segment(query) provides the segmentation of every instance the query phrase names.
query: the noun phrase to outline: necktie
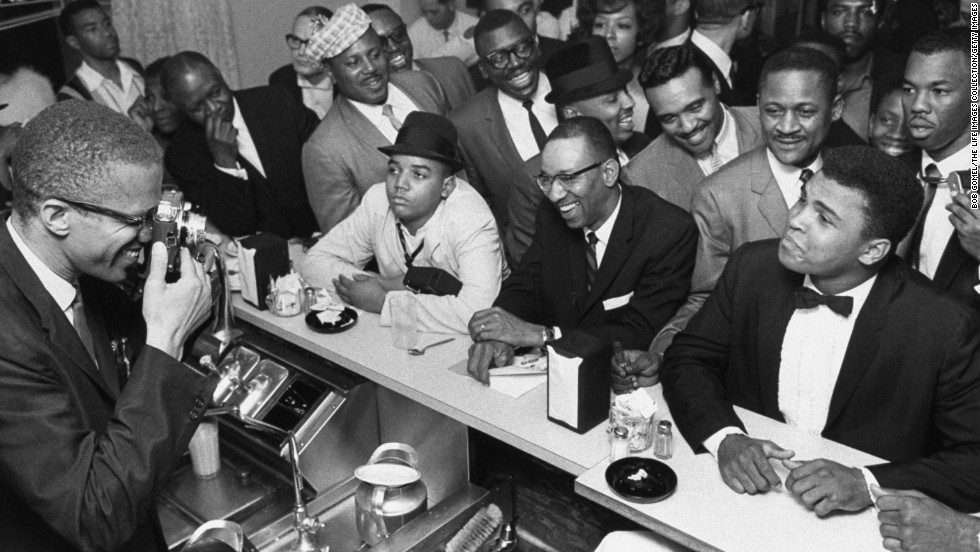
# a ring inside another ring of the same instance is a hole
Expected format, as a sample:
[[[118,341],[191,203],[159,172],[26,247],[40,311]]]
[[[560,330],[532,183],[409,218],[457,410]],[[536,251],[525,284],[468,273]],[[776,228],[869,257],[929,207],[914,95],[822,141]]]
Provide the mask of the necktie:
[[[390,104],[384,104],[382,110],[383,116],[387,118],[395,130],[399,131],[403,123],[396,117]]]
[[[937,189],[940,184],[945,184],[946,180],[941,174],[937,166],[931,163],[925,169],[924,174],[918,175],[924,186],[924,201],[915,225],[913,228],[909,244],[908,259],[911,265],[918,270],[920,262],[920,249],[923,236],[926,216],[935,197]]]
[[[849,297],[819,294],[814,290],[807,287],[801,286],[794,291],[794,305],[796,309],[807,309],[814,308],[820,305],[825,305],[836,313],[847,318],[851,314],[853,307],[853,299]]]
[[[98,368],[97,358],[95,354],[94,341],[88,323],[84,308],[81,292],[76,282],[75,287],[75,297],[71,305],[74,321],[74,326],[85,348]]]
[[[723,162],[718,152],[717,144],[712,146],[711,153],[710,163],[711,167],[711,173],[713,174],[719,170],[723,164]]]
[[[547,139],[547,135],[544,130],[532,109],[533,101],[528,99],[523,102],[522,106],[527,110],[532,133],[540,151],[543,148]]]
[[[450,36],[449,32],[448,30],[444,30],[443,33],[445,41],[445,42],[449,42]]]
[[[811,179],[813,175],[813,171],[809,169],[803,169],[800,175],[799,180],[801,188]]]
[[[587,264],[588,262],[587,279],[588,287],[590,290],[598,267],[596,245],[598,241],[598,237],[595,233],[590,231],[585,235],[588,243],[587,252]]]

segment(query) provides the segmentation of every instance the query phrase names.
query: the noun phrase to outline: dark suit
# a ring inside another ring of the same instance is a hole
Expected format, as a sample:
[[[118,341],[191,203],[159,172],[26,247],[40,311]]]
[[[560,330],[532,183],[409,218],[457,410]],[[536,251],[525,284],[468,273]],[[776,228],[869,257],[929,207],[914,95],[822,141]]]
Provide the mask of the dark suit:
[[[562,49],[567,45],[564,41],[549,37],[538,35],[538,44],[541,54],[539,67],[543,68],[548,59],[555,53]],[[469,73],[478,93],[491,86],[493,84],[481,73],[478,62],[468,68]]]
[[[344,96],[338,96],[323,120],[303,147],[302,160],[307,194],[321,231],[327,232],[354,211],[365,191],[374,184],[385,181],[388,156],[376,149],[391,144],[374,124],[370,121]],[[405,93],[420,110],[443,115],[447,109],[443,93],[432,74],[418,71],[402,71],[389,74],[390,83]]]
[[[250,133],[265,173],[265,177],[239,154],[238,161],[247,174],[246,181],[218,170],[208,147],[204,129],[188,120],[179,128],[166,152],[165,160],[167,168],[191,201],[200,205],[211,222],[222,231],[233,236],[247,235],[260,231],[272,232],[283,237],[308,237],[318,229],[306,196],[300,159],[301,147],[313,131],[318,121],[315,115],[281,88],[267,86],[238,91],[234,95]]]
[[[582,230],[569,228],[552,202],[543,202],[539,209],[534,237],[520,264],[503,284],[495,305],[528,322],[560,327],[564,337],[579,329],[607,343],[619,339],[626,348],[645,348],[653,336],[682,303],[688,291],[697,239],[697,230],[689,214],[663,200],[648,190],[623,185],[620,212],[613,226],[608,245],[590,291],[587,287],[586,241]],[[624,298],[631,294],[627,304],[606,310],[604,301]]]
[[[975,512],[980,506],[980,358],[974,358],[980,343],[980,316],[935,291],[926,280],[895,256],[884,265],[857,319],[832,395],[822,436],[890,461],[869,468],[884,488],[918,489],[956,509]],[[663,392],[680,431],[695,451],[701,448],[704,440],[726,426],[744,427],[733,410],[733,404],[783,422],[778,399],[781,347],[787,325],[794,312],[793,289],[803,284],[804,276],[786,269],[777,259],[777,239],[744,245],[733,257],[714,292],[668,350],[662,374]]]
[[[0,492],[0,550],[7,552],[53,552],[83,550],[165,551],[166,547],[155,511],[155,495],[163,486],[187,446],[217,381],[205,379],[157,349],[144,347],[133,364],[132,373],[123,390],[109,340],[127,336],[139,347],[146,333],[139,305],[130,301],[113,285],[83,277],[80,282],[99,365],[98,369],[92,361],[72,325],[17,248],[6,227],[7,213],[0,217],[0,318],[7,321],[0,335]]]
[[[420,58],[413,61],[422,70],[427,72],[433,76],[443,90],[449,110],[460,107],[475,94],[474,84],[466,67],[461,60],[455,57]]]
[[[297,73],[290,63],[279,68],[270,74],[268,81],[270,86],[277,86],[287,89],[298,104],[306,107],[304,103],[302,89],[299,85],[297,79]],[[337,94],[337,90],[335,86],[333,89],[333,97],[336,98]],[[316,114],[311,108],[310,113]]]
[[[649,188],[663,198],[686,210],[690,208],[692,199],[699,183],[705,178],[696,158],[669,136],[661,135],[647,148],[638,154],[625,168],[625,181],[631,184]],[[757,106],[729,108],[735,123],[739,155],[762,145],[761,125]]]

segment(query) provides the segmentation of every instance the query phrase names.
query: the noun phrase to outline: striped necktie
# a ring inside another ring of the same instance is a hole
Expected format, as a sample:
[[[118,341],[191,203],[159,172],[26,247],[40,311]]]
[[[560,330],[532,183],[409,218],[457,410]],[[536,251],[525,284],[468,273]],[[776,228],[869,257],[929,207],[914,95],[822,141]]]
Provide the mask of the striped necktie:
[[[402,123],[395,115],[393,111],[393,107],[389,104],[384,104],[382,110],[383,116],[387,118],[392,126],[396,131],[400,131]]]
[[[591,231],[586,234],[587,244],[587,261],[588,265],[587,276],[588,289],[590,290],[596,274],[598,265],[596,245],[599,239],[595,233]]]
[[[74,322],[74,326],[84,347],[97,367],[98,363],[95,352],[94,343],[85,311],[81,292],[77,283],[75,283],[75,297],[71,304],[71,306]]]

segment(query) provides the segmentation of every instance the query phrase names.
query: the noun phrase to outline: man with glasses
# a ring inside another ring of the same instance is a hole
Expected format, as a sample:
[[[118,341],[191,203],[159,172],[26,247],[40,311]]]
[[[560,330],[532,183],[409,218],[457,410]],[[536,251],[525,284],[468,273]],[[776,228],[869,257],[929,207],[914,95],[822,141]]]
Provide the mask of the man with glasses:
[[[442,89],[451,110],[463,105],[475,92],[474,84],[464,64],[457,58],[449,56],[432,58],[415,59],[413,45],[406,26],[400,16],[389,6],[382,4],[367,4],[360,7],[370,17],[372,26],[382,41],[389,61],[389,71],[393,73],[405,70],[425,71],[434,77]]]
[[[0,221],[0,319],[6,321],[0,339],[0,482],[0,549],[11,552],[88,550],[167,551],[156,514],[156,492],[167,482],[204,414],[218,379],[203,377],[180,362],[186,339],[210,314],[210,283],[203,267],[182,248],[179,279],[165,283],[167,256],[163,244],[154,245],[141,305],[128,299],[117,286],[138,264],[143,247],[152,237],[149,212],[161,201],[162,154],[154,139],[129,119],[97,103],[72,101],[49,106],[28,124],[14,153],[13,212]]]
[[[697,242],[697,228],[689,214],[645,189],[620,184],[616,145],[606,125],[591,117],[575,117],[561,123],[549,137],[542,154],[542,168],[535,181],[547,199],[539,208],[533,241],[513,274],[506,280],[493,308],[475,313],[468,326],[474,343],[469,352],[468,372],[479,381],[489,384],[488,368],[511,364],[515,347],[547,345],[580,331],[607,343],[618,340],[626,347],[645,347],[683,302],[689,289]]]
[[[284,87],[292,93],[296,101],[304,105],[322,119],[332,104],[334,96],[333,82],[321,60],[311,58],[307,51],[308,42],[318,20],[326,21],[333,16],[332,10],[319,6],[312,6],[300,12],[295,19],[291,32],[285,38],[292,57],[291,63],[281,67],[269,75],[269,84]]]
[[[476,27],[475,38],[480,71],[494,85],[480,92],[461,108],[448,115],[459,131],[461,148],[468,163],[467,174],[470,184],[486,198],[502,231],[506,233],[508,226],[508,199],[512,186],[533,186],[534,175],[526,164],[528,160],[539,154],[548,135],[558,124],[555,108],[544,99],[552,88],[540,69],[541,55],[535,37],[517,14],[504,10],[490,10],[482,17]]]

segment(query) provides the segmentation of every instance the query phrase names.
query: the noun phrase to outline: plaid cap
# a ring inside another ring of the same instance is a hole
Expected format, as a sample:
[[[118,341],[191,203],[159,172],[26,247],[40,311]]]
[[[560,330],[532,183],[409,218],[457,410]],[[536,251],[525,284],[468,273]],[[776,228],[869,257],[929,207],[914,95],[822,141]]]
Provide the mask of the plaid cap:
[[[350,3],[339,8],[331,18],[325,22],[321,22],[311,35],[307,47],[307,54],[314,59],[323,59],[335,57],[355,43],[369,29],[371,21],[368,15],[354,4]]]

